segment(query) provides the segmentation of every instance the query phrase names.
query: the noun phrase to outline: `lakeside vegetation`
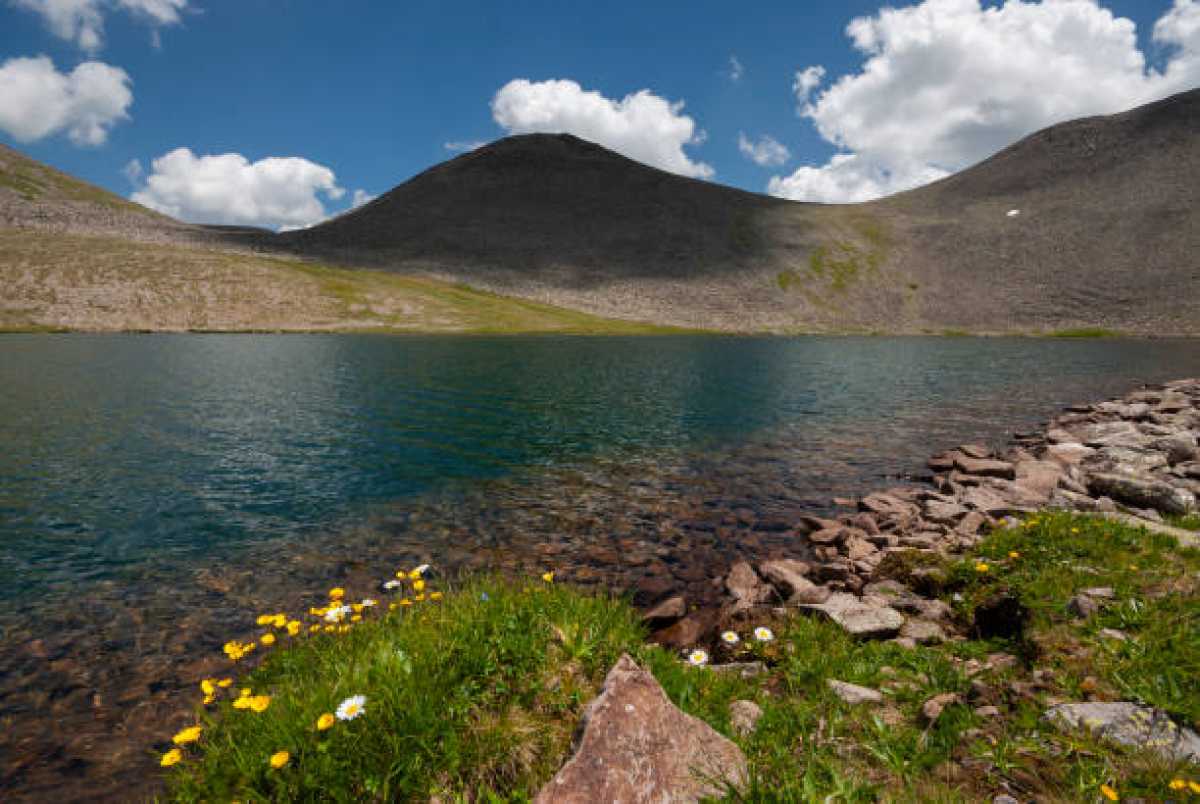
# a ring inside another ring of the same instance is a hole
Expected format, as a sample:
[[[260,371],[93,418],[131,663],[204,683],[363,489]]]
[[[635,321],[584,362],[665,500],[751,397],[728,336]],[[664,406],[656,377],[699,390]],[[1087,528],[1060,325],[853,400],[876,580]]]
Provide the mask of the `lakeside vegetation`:
[[[651,670],[674,703],[738,742],[749,759],[750,787],[730,795],[745,800],[979,800],[1010,789],[1019,797],[1059,800],[1200,795],[1198,769],[1056,730],[1041,717],[1049,702],[1134,699],[1163,709],[1181,725],[1200,726],[1200,551],[1181,548],[1169,537],[1106,520],[1063,514],[1042,514],[988,536],[972,557],[931,563],[922,577],[966,625],[981,603],[999,594],[1013,595],[1030,614],[1023,631],[1009,638],[972,638],[909,649],[887,642],[856,642],[832,624],[796,614],[763,616],[777,638],[760,643],[747,631],[736,649],[721,649],[722,660],[761,659],[767,672],[752,678],[687,665],[679,655],[646,644],[638,616],[624,601],[555,585],[552,575],[522,580],[479,578],[443,588],[405,571],[375,606],[335,589],[301,619],[264,613],[262,634],[243,636],[270,656],[243,676],[236,661],[227,679],[212,679],[201,692],[195,725],[165,757],[172,798],[186,801],[248,799],[522,800],[536,792],[569,756],[572,731],[612,664],[625,651]],[[1080,588],[1111,586],[1115,599],[1090,619],[1071,617],[1067,602]],[[883,705],[850,706],[827,688],[829,678],[881,689]],[[739,738],[730,725],[729,703],[754,700],[764,713],[754,734]],[[957,695],[932,722],[921,713],[924,702],[939,694]],[[914,561],[894,561],[889,574],[910,582]],[[361,712],[338,714],[362,695]],[[238,656],[248,643],[235,640],[226,650]]]

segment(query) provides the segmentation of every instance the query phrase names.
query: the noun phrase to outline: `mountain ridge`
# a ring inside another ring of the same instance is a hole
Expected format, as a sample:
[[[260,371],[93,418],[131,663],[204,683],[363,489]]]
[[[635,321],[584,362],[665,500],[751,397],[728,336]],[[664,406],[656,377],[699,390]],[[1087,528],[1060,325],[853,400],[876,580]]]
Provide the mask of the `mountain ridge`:
[[[370,268],[396,274],[429,277],[610,318],[730,332],[1044,333],[1086,327],[1143,335],[1200,335],[1200,203],[1200,90],[1193,90],[1118,114],[1072,120],[1036,132],[973,166],[926,186],[860,205],[791,202],[657,170],[571,135],[532,134],[509,137],[431,167],[362,206],[304,230],[276,234],[235,227],[203,227],[180,223],[118,198],[93,203],[82,229],[140,240]],[[15,151],[0,149],[0,226],[80,231],[44,210],[87,206],[88,201],[57,199],[50,205],[27,199],[2,179]],[[114,215],[137,226],[111,226]]]

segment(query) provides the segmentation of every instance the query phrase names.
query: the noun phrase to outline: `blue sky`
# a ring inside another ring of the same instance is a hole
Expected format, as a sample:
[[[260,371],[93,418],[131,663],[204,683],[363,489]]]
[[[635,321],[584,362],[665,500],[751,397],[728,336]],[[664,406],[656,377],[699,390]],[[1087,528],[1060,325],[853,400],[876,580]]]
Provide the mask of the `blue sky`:
[[[201,203],[192,182],[205,155],[240,154],[249,166],[267,157],[299,158],[332,172],[291,171],[326,214],[346,208],[357,190],[376,195],[453,154],[444,144],[494,140],[510,131],[550,128],[609,132],[626,152],[667,168],[760,192],[822,200],[862,200],[943,175],[1038,127],[1085,113],[1109,112],[1200,83],[1200,3],[1195,0],[1046,0],[1040,3],[927,0],[892,5],[912,13],[885,19],[881,2],[689,3],[431,2],[326,4],[285,0],[193,3],[188,0],[0,0],[0,141],[124,196],[134,191],[184,217],[231,217],[271,225],[295,225],[317,215],[312,208],[272,218],[269,201],[238,212],[219,200]],[[98,133],[76,135],[68,120],[30,130],[40,94],[20,102],[3,98],[6,63],[10,81],[33,81],[31,63],[10,61],[45,55],[62,76],[90,60],[124,71],[132,101]],[[644,90],[665,103],[641,116],[616,110],[599,129],[588,127],[589,108]],[[752,143],[767,134],[788,150],[787,162],[759,165],[738,148],[742,132]],[[531,82],[505,95],[513,108],[507,128],[498,124],[492,101],[515,78]],[[184,147],[196,158],[179,161],[154,189],[154,159]],[[863,69],[873,55],[904,77],[871,85]],[[819,65],[824,78],[805,99],[797,96],[796,73]],[[967,145],[962,130],[927,131],[965,111],[977,118]],[[854,18],[877,22],[875,33],[855,43],[846,31]],[[973,59],[979,37],[995,38],[991,60],[956,68]],[[575,81],[581,90],[538,94],[541,81]],[[1026,49],[1047,23],[1061,33]],[[692,137],[681,134],[675,122],[685,115],[694,121]],[[561,105],[539,124],[537,104]],[[132,183],[125,172],[134,159],[143,169]],[[929,41],[916,48],[904,42],[921,33]],[[1021,92],[1051,97],[1035,103],[1020,99]],[[843,76],[846,89],[820,98]],[[1067,60],[1059,71],[1046,61],[1057,54]],[[70,19],[73,7],[84,7],[91,17]],[[1130,64],[1131,53],[1145,57],[1145,65]],[[835,153],[852,158],[831,165]]]

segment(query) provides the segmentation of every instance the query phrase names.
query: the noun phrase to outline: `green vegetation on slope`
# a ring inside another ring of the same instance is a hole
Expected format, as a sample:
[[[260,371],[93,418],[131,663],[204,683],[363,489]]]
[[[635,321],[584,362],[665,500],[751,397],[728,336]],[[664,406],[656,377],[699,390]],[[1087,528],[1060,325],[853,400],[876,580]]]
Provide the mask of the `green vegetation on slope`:
[[[145,216],[161,217],[157,213],[86,182],[81,181],[10,149],[0,146],[0,188],[6,188],[14,191],[26,201],[65,201],[94,203],[110,208]]]
[[[175,245],[143,243],[110,237],[71,235],[16,229],[0,229],[0,278],[6,290],[0,305],[0,331],[78,330],[355,331],[463,333],[531,333],[654,334],[680,330],[594,316],[572,310],[499,295],[432,279],[361,269],[335,268],[296,260]]]
[[[366,621],[324,628],[271,655],[198,713],[199,740],[184,745],[170,776],[172,796],[181,800],[329,798],[519,800],[536,792],[568,756],[571,733],[610,665],[625,650],[649,667],[675,704],[739,742],[750,761],[751,787],[730,796],[751,801],[981,800],[1006,790],[1025,800],[1095,800],[1104,784],[1122,796],[1169,797],[1172,784],[1200,783],[1196,769],[1051,728],[1040,716],[1056,700],[1136,700],[1160,707],[1183,723],[1200,726],[1200,552],[1177,547],[1171,539],[1102,519],[1057,514],[1035,516],[1019,527],[991,534],[969,560],[891,561],[898,576],[918,562],[941,570],[923,577],[935,584],[963,624],[972,622],[975,607],[998,594],[1014,595],[1032,614],[1022,637],[973,639],[911,649],[885,642],[856,642],[830,623],[793,614],[770,622],[778,638],[766,643],[744,642],[720,658],[763,660],[768,672],[752,678],[691,667],[663,649],[645,646],[635,613],[621,602],[539,582],[475,580],[447,593],[445,600],[365,609]],[[1066,600],[1083,587],[1112,586],[1116,599],[1091,620],[1072,619]],[[829,691],[829,678],[877,688],[886,693],[883,705],[849,706]],[[757,701],[764,713],[753,735],[738,738],[730,729],[729,703],[741,699]],[[367,697],[363,715],[318,729],[320,717],[358,693]],[[921,718],[922,703],[944,692],[958,695],[931,724]],[[270,699],[261,713],[240,699],[239,686]],[[1111,638],[1105,628],[1121,630],[1124,640]]]

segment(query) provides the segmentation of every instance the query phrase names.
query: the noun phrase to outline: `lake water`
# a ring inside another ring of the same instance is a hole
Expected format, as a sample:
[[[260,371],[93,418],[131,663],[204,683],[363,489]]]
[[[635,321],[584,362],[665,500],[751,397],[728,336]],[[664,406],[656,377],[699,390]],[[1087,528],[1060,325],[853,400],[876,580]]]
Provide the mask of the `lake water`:
[[[1138,384],[1200,374],[1200,344],[1195,341],[1055,341],[1020,339],[847,338],[495,338],[202,335],[15,335],[0,337],[0,578],[10,593],[0,600],[0,723],[0,796],[117,797],[145,787],[154,754],[190,710],[177,693],[221,667],[220,644],[250,630],[256,611],[301,605],[332,583],[373,584],[397,566],[424,560],[446,569],[490,569],[526,574],[552,567],[568,580],[636,591],[648,579],[700,596],[734,555],[790,555],[801,549],[786,529],[800,512],[827,510],[832,500],[920,474],[929,453],[968,440],[1001,443],[1014,431],[1034,428],[1064,405],[1122,394]]]

